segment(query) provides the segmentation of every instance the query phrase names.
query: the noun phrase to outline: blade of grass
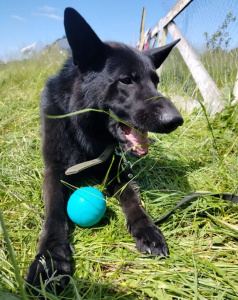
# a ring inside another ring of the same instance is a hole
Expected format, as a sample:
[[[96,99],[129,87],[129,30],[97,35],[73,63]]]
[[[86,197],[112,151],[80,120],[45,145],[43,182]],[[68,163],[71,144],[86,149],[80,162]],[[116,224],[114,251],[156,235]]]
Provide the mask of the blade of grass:
[[[16,280],[17,281],[21,296],[23,300],[27,300],[27,296],[25,291],[22,277],[20,275],[19,269],[16,261],[14,251],[9,238],[6,227],[4,221],[1,211],[0,212],[0,219],[1,227],[2,229],[9,253],[13,268],[14,268],[14,272]]]

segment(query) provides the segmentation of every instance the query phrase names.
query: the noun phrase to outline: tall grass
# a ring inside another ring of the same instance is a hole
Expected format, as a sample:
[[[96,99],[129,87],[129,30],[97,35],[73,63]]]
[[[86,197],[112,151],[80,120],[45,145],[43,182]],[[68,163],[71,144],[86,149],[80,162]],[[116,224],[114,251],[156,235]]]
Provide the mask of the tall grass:
[[[165,222],[160,226],[170,247],[170,257],[163,259],[142,254],[137,251],[133,240],[127,232],[125,219],[117,200],[109,197],[107,201],[107,211],[101,223],[91,228],[84,229],[73,227],[70,236],[74,248],[75,272],[70,284],[59,298],[45,293],[45,299],[60,299],[64,296],[68,299],[225,299],[238,299],[238,247],[237,243],[238,229],[238,205],[208,196],[199,198],[179,209]],[[0,299],[23,299],[22,282],[17,275],[16,266],[23,279],[27,268],[34,257],[43,221],[44,209],[42,194],[42,181],[44,172],[41,153],[39,107],[39,95],[47,77],[58,70],[63,60],[58,54],[38,56],[29,60],[8,63],[0,66],[0,116],[1,136],[0,205],[6,228],[1,227],[0,270]],[[135,174],[141,190],[148,214],[155,220],[169,210],[185,195],[193,191],[238,192],[237,160],[238,146],[238,106],[227,108],[223,113],[208,122],[203,110],[199,110],[188,116],[184,115],[185,125],[169,135],[150,134],[157,142],[150,150],[149,154],[134,165]],[[181,76],[190,81],[190,76],[181,69]],[[167,85],[167,93],[177,86]],[[9,253],[9,242],[15,252]]]
[[[233,98],[232,93],[236,79],[238,68],[238,48],[228,51],[219,48],[212,50],[208,50],[199,54],[199,51],[197,51],[200,59],[211,77],[220,90],[228,106]],[[161,78],[161,87],[166,94],[182,95],[186,98],[193,98],[202,101],[202,97],[192,76],[179,51],[176,48],[171,52],[174,53],[167,58],[163,66],[163,72]]]

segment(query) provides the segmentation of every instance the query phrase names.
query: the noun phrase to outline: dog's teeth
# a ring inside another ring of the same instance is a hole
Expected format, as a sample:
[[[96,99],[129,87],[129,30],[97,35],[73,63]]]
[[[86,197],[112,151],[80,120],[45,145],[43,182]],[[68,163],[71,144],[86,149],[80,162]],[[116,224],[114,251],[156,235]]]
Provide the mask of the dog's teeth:
[[[134,151],[136,151],[136,147],[135,146],[131,149]]]

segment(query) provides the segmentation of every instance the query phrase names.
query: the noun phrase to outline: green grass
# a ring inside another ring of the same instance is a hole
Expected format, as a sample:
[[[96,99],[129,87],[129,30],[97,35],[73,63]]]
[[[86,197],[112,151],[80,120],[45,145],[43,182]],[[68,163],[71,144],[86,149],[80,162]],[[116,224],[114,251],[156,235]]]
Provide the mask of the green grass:
[[[217,48],[212,51],[208,50],[198,55],[203,64],[211,77],[220,90],[223,98],[229,106],[234,96],[232,94],[238,70],[238,47],[228,52],[228,51]],[[161,87],[164,93],[168,95],[181,95],[186,98],[188,97],[202,101],[202,97],[192,76],[178,49],[172,49],[172,54],[166,60],[163,66],[163,72],[161,78]]]
[[[101,223],[92,228],[84,229],[73,227],[70,237],[75,249],[74,257],[76,269],[70,284],[63,294],[68,299],[217,299],[238,299],[238,205],[208,196],[199,198],[179,209],[165,222],[160,226],[167,240],[171,254],[167,259],[156,258],[137,252],[133,239],[127,232],[125,219],[116,198],[108,198],[106,214]],[[0,125],[1,135],[0,206],[7,232],[2,224],[0,231],[1,240],[0,257],[0,299],[22,299],[26,296],[22,288],[22,280],[25,276],[26,270],[35,254],[44,216],[44,208],[42,196],[42,183],[44,170],[41,155],[39,106],[39,96],[46,78],[60,68],[63,59],[55,55],[46,56],[0,66]],[[238,193],[238,171],[238,105],[227,109],[208,124],[204,111],[199,110],[188,116],[184,115],[185,125],[169,135],[150,135],[158,141],[150,150],[149,155],[134,164],[136,178],[140,186],[148,214],[155,220],[170,210],[183,196],[195,191],[227,192]],[[45,299],[61,299],[61,296],[45,295]]]

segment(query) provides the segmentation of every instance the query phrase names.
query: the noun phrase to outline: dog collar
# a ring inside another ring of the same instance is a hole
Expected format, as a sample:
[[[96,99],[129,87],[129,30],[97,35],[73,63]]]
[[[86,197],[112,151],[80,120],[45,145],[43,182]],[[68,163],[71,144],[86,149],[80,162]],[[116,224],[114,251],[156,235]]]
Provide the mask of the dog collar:
[[[114,151],[117,146],[117,144],[112,144],[108,146],[98,158],[81,163],[75,165],[67,169],[65,172],[66,175],[70,175],[78,173],[88,168],[104,162],[105,162]]]

